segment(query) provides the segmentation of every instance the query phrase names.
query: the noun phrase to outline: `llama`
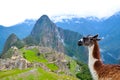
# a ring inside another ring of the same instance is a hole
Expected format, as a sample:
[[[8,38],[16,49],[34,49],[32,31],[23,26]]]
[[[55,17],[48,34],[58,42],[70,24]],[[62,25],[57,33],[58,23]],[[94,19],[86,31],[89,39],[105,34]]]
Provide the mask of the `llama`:
[[[88,54],[89,58],[88,65],[92,76],[94,80],[120,80],[120,65],[116,65],[104,64],[103,63],[101,60],[99,47],[98,42],[99,41],[101,40],[97,37],[99,36],[97,35],[93,36],[90,36],[84,37],[78,41],[78,45],[81,46],[87,46],[88,47],[89,55]]]

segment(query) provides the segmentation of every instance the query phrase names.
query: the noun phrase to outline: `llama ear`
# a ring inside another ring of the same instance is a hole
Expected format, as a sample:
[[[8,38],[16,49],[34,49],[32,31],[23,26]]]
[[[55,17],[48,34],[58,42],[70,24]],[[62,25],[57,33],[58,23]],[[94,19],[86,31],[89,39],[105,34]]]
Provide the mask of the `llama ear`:
[[[94,37],[93,35],[93,38],[97,38],[98,36],[98,35],[97,33]]]
[[[96,38],[98,39],[95,40],[100,41],[101,39]]]

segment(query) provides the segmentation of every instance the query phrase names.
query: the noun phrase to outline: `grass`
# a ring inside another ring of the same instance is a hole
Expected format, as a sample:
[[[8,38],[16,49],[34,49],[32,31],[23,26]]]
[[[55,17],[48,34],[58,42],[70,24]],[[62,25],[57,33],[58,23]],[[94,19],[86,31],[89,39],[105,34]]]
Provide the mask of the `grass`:
[[[53,63],[49,63],[48,65],[47,63],[47,67],[52,71],[54,71],[58,70],[58,66],[57,65]]]
[[[77,63],[73,60],[71,60],[70,65],[70,70],[72,73],[73,74],[77,73],[76,72]]]
[[[27,50],[21,49],[21,50],[23,53],[24,59],[25,57],[28,61],[33,62],[40,62],[45,64],[51,71],[55,71],[58,70],[58,66],[56,64],[52,63],[48,63],[47,59],[44,57],[44,53],[40,53],[42,54],[38,55],[39,52],[38,49],[34,48],[33,49]],[[46,55],[50,53],[45,53]]]
[[[48,72],[44,70],[41,68],[35,68],[37,69],[34,68],[32,69],[27,70],[29,69],[25,70],[23,70],[21,71],[17,69],[16,70],[12,70],[4,72],[1,72],[0,74],[4,74],[9,73],[9,75],[6,75],[2,77],[0,77],[0,80],[79,80],[77,78],[63,74],[60,75],[59,73],[59,75],[55,73],[51,72]],[[17,74],[15,73],[14,72],[14,71],[18,73]],[[14,73],[15,74],[10,74],[10,73]]]
[[[70,61],[68,65],[70,69],[70,72],[74,75],[75,75],[77,71],[76,70],[76,69],[78,65],[75,60],[74,61],[71,57],[65,56],[68,61]]]
[[[48,62],[44,57],[42,53],[40,56],[37,56],[37,51],[34,49],[31,50],[24,50],[23,54],[24,58],[26,58],[28,61],[33,62],[42,62],[43,63]]]
[[[10,70],[0,71],[0,79],[7,76],[11,76],[17,74],[19,74],[30,70],[30,68],[25,70],[16,69]]]
[[[61,76],[59,73],[59,75],[52,72],[47,72],[40,68],[37,70],[41,73],[42,71],[42,74],[39,79],[40,80],[79,80],[77,78],[70,76],[62,74]],[[46,78],[46,76],[47,76],[47,77]]]
[[[26,49],[23,48],[20,50],[23,55],[23,57],[27,59],[29,61],[33,63],[35,62],[39,62],[42,63],[48,68],[52,71],[54,71],[52,72],[46,71],[40,68],[36,68],[37,70],[31,73],[30,71],[24,75],[24,73],[20,74],[19,73],[16,78],[16,75],[12,76],[10,79],[10,77],[6,77],[5,79],[10,80],[77,80],[77,79],[74,75],[74,77],[63,74],[65,73],[63,71],[61,74],[57,74],[55,73],[53,72],[57,70],[60,68],[54,63],[49,63],[49,62],[45,57],[45,55],[49,55],[50,53],[39,53],[39,52],[40,51],[36,48],[26,50]],[[75,70],[77,65],[76,62],[69,57],[66,57],[69,62],[70,60],[70,65],[69,63],[71,73],[75,75]],[[38,56],[38,53],[40,54]]]

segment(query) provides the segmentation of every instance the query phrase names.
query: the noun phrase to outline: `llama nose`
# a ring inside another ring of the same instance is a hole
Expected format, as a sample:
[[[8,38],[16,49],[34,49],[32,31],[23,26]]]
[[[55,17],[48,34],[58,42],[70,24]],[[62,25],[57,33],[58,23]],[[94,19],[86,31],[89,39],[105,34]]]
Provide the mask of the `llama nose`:
[[[82,40],[78,41],[78,46],[82,46],[82,41],[80,41]]]

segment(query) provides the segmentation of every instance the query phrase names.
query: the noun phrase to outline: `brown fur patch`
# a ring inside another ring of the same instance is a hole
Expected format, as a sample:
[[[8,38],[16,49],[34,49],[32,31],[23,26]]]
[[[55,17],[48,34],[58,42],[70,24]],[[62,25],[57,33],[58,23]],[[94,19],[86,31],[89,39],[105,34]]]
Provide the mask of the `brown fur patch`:
[[[95,39],[94,43],[93,56],[95,59],[100,59],[100,53],[98,44],[96,40]]]
[[[120,80],[120,66],[118,65],[103,65],[98,69],[95,70],[97,71],[99,78],[99,80]]]
[[[97,72],[99,79],[97,80],[120,80],[120,65],[107,65],[103,64],[100,60],[100,54],[99,47],[97,41],[94,41],[94,45],[93,56],[96,60],[97,59],[99,60],[94,63],[94,68]]]

